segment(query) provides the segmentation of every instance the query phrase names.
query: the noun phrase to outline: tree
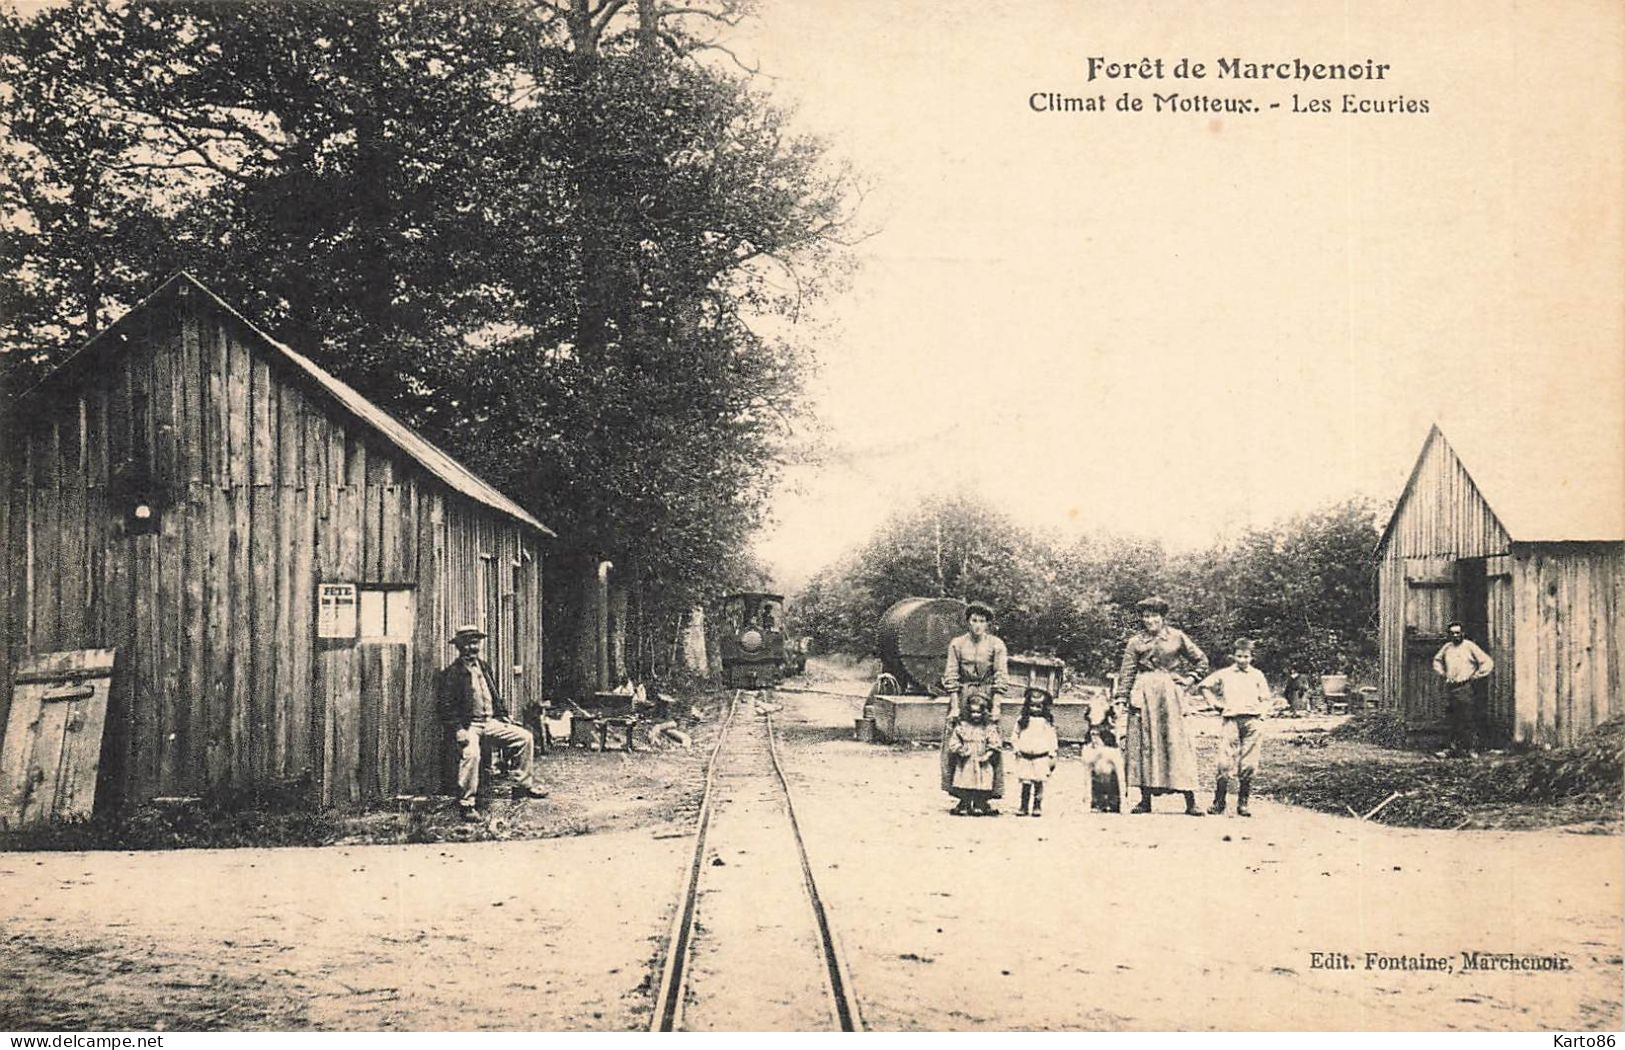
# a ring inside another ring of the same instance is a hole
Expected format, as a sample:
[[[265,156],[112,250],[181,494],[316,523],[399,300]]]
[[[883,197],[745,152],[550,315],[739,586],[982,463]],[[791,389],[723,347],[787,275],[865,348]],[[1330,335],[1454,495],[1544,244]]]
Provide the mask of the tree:
[[[1376,658],[1376,567],[1372,554],[1379,539],[1380,508],[1370,500],[1353,499],[1268,529],[1249,533],[1239,541],[1229,582],[1234,601],[1234,631],[1261,639],[1274,671],[1290,666],[1325,671],[1358,671],[1369,666]]]
[[[550,563],[569,583],[606,558],[642,593],[632,604],[653,636],[692,602],[737,581],[739,554],[799,423],[804,347],[759,333],[764,316],[790,318],[835,269],[849,180],[741,78],[704,59],[739,12],[728,2],[401,0],[390,4],[114,2],[4,16],[4,70],[14,90],[8,129],[20,148],[0,158],[11,248],[26,261],[10,291],[19,306],[3,334],[8,372],[27,356],[48,361],[173,268],[190,268],[260,323],[509,489],[562,535]]]
[[[893,515],[852,558],[816,576],[798,597],[792,611],[821,648],[848,647],[864,653],[873,650],[879,618],[895,601],[914,596],[941,596],[984,600],[995,606],[1000,634],[1018,648],[1048,647],[1051,636],[1042,626],[1052,612],[1047,597],[1053,593],[1054,567],[1048,546],[986,503],[968,496],[929,499],[914,510]]]
[[[1219,665],[1235,637],[1246,635],[1258,641],[1262,668],[1275,675],[1289,668],[1361,671],[1375,657],[1376,645],[1374,550],[1380,509],[1367,500],[1352,500],[1246,535],[1235,544],[1172,554],[1154,541],[1118,536],[1091,536],[1066,544],[1021,530],[992,508],[969,499],[931,500],[891,518],[854,555],[819,573],[796,599],[795,612],[822,648],[840,647],[869,652],[878,616],[894,599],[911,595],[945,594],[990,600],[999,612],[999,629],[1013,649],[1054,652],[1085,677],[1102,678],[1116,669],[1126,635],[1137,627],[1136,602],[1155,592],[1170,601],[1170,620],[1191,635]]]
[[[9,146],[0,165],[0,200],[3,204],[5,242],[13,276],[6,284],[0,320],[0,347],[7,385],[18,390],[32,384],[65,349],[110,320],[110,310],[132,300],[153,265],[152,246],[159,242],[157,214],[144,205],[159,165],[140,156],[147,131],[108,103],[96,80],[105,59],[121,49],[141,46],[100,8],[73,6],[51,11],[33,23],[12,12],[0,12],[0,80],[9,88],[2,126]]]

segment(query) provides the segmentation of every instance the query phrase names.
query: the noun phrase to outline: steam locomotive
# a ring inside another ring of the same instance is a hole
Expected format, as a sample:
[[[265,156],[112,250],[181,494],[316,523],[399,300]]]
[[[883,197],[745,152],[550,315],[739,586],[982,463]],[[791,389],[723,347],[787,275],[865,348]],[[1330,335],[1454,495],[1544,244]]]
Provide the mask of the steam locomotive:
[[[740,592],[723,597],[720,649],[725,684],[732,688],[762,689],[776,686],[786,673],[787,640],[784,628],[783,596],[764,592]]]

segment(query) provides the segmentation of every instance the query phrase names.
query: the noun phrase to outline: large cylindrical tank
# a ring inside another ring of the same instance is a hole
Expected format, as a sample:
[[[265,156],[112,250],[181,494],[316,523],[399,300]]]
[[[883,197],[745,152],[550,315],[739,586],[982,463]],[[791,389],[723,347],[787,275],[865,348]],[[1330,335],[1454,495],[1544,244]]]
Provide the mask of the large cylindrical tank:
[[[894,604],[881,617],[878,633],[878,648],[884,671],[895,677],[905,692],[925,694],[941,679],[950,641],[965,631],[964,618],[966,603],[953,598],[906,598]]]

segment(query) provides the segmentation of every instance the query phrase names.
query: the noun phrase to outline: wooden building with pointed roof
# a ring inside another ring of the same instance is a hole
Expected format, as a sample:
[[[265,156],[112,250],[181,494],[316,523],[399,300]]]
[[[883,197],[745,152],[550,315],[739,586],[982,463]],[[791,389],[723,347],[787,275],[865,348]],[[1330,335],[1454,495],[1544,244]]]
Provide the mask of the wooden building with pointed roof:
[[[1625,464],[1618,435],[1563,428],[1534,432],[1503,423],[1493,431],[1459,423],[1431,427],[1378,546],[1381,692],[1385,702],[1397,705],[1409,729],[1422,733],[1443,732],[1446,714],[1441,684],[1431,666],[1452,619],[1494,659],[1497,669],[1482,687],[1491,741],[1500,744],[1568,746],[1599,723],[1625,713],[1620,694],[1625,678],[1625,634],[1619,617],[1625,600]]]
[[[448,643],[456,625],[473,621],[489,632],[486,654],[511,704],[541,699],[543,524],[471,471],[309,360],[265,334],[188,275],[174,276],[8,408],[0,463],[6,496],[0,506],[0,671],[6,684],[21,657],[59,650],[116,647],[118,660],[102,750],[98,804],[246,789],[308,777],[312,800],[330,805],[439,788],[445,743],[434,706],[434,673],[454,655]],[[6,735],[38,731],[0,708]]]

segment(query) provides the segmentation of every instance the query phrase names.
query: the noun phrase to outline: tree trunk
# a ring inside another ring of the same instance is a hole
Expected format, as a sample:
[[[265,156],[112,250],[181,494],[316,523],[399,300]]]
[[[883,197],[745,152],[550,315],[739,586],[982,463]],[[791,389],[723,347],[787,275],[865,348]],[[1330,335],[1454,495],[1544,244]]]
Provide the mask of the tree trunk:
[[[614,298],[612,249],[614,229],[610,207],[600,187],[595,162],[599,152],[592,102],[597,93],[595,83],[599,69],[598,38],[593,28],[588,0],[573,0],[567,20],[572,44],[576,102],[572,132],[574,181],[578,204],[576,215],[581,267],[575,347],[580,359],[592,369],[601,363],[608,336],[610,308]]]
[[[939,513],[935,518],[935,562],[937,589],[937,597],[946,596],[946,586],[943,565],[942,534],[941,517]]]
[[[695,674],[704,675],[709,671],[706,640],[706,626],[703,606],[696,605],[690,610],[686,627],[682,633],[682,665]]]
[[[652,55],[658,47],[658,18],[656,0],[637,0],[638,22],[637,40],[640,50],[647,55]]]
[[[393,272],[381,261],[390,258],[389,243],[395,222],[395,204],[392,194],[399,165],[385,135],[381,108],[388,94],[383,72],[381,9],[365,4],[356,11],[360,47],[356,112],[356,181],[352,206],[360,257],[377,261],[359,274],[354,294],[360,336],[372,345],[371,365],[383,367],[366,385],[374,396],[393,402],[399,397],[399,363],[390,357],[393,310]]]
[[[101,273],[95,245],[93,197],[94,185],[82,181],[75,189],[74,198],[78,210],[83,256],[80,267],[81,289],[86,321],[86,333],[95,333],[101,329]]]
[[[608,586],[608,652],[607,656],[609,687],[613,688],[633,677],[627,658],[627,649],[629,598],[628,587],[625,582],[617,581]]]

